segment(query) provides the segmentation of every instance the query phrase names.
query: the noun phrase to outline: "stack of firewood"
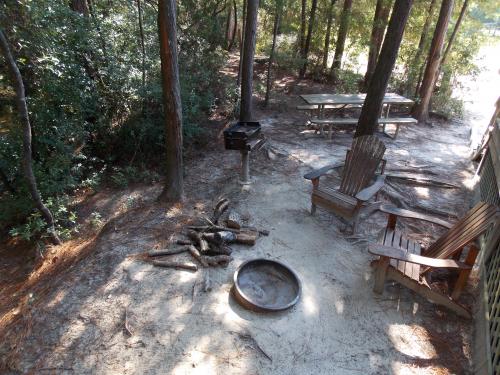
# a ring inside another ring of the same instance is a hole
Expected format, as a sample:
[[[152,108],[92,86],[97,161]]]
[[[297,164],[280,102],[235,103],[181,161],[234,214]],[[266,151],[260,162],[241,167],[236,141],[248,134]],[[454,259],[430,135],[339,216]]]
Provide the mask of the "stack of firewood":
[[[220,266],[225,267],[234,259],[231,257],[232,249],[230,245],[234,243],[253,246],[260,235],[267,235],[270,233],[266,230],[260,230],[254,227],[244,226],[241,216],[235,211],[229,211],[229,199],[223,198],[217,202],[211,218],[203,217],[204,225],[191,225],[184,228],[185,239],[177,239],[174,244],[179,245],[177,248],[154,250],[145,253],[144,260],[156,266],[169,268],[184,269],[196,272],[199,269],[197,263],[203,267],[209,267]],[[196,261],[196,263],[189,263],[177,261],[173,261],[169,259],[160,259],[160,257],[169,257],[173,255],[182,253],[189,253]]]

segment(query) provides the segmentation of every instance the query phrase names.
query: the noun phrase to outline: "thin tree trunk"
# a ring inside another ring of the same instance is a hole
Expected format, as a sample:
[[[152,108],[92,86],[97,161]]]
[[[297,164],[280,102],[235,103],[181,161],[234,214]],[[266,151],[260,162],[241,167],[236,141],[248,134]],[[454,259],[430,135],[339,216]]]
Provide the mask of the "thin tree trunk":
[[[333,11],[336,0],[331,0],[330,5],[328,9],[327,30],[326,31],[324,47],[322,65],[323,70],[327,69],[328,58],[330,42],[331,34],[331,29],[333,20],[333,16],[334,12]]]
[[[418,97],[418,93],[420,88],[423,76],[424,71],[427,64],[427,57],[421,65],[419,70],[419,74],[416,82],[414,95],[413,95],[415,98]]]
[[[367,69],[365,75],[363,85],[363,90],[366,91],[368,87],[376,65],[383,39],[387,24],[390,8],[390,0],[377,0],[370,42]]]
[[[306,16],[307,0],[301,0],[301,19],[298,43],[297,50],[299,56],[302,56],[303,54],[305,44],[306,22]]]
[[[246,16],[247,0],[243,0],[242,21],[242,33],[240,47],[239,66],[238,66],[237,87],[240,87],[241,82],[242,68],[242,64],[244,56],[244,44],[246,25]]]
[[[238,24],[237,21],[238,18],[237,13],[237,7],[236,0],[233,0],[233,6],[234,18],[232,36],[230,42],[228,46],[228,51],[231,51],[234,45],[235,37],[236,39],[237,29]]]
[[[427,122],[429,119],[429,106],[436,79],[436,73],[439,69],[446,32],[452,11],[453,7],[453,0],[443,0],[441,7],[439,16],[431,44],[427,63],[422,82],[419,92],[420,100],[414,107],[413,112],[414,117],[420,122]]]
[[[271,88],[272,84],[271,75],[271,71],[274,60],[275,49],[277,36],[280,21],[281,13],[281,5],[278,1],[276,8],[276,12],[274,21],[273,32],[273,39],[268,64],[267,75],[267,79],[265,99],[264,106],[268,107],[267,106],[269,101]]]
[[[412,4],[412,0],[396,0],[392,12],[387,31],[374,73],[369,85],[368,91],[361,112],[356,130],[355,137],[374,134],[378,127],[378,120],[380,116],[382,108],[383,100],[392,71],[395,64],[406,24]]]
[[[256,39],[257,23],[259,0],[247,0],[247,13],[245,34],[244,41],[244,52],[242,66],[241,98],[240,121],[249,121],[253,120],[252,109],[253,73],[253,66],[255,50]]]
[[[144,90],[146,79],[146,65],[145,61],[146,57],[145,44],[144,36],[143,21],[142,11],[141,0],[137,0],[138,16],[139,28],[140,32],[141,54],[142,52],[142,85]]]
[[[351,16],[352,0],[344,0],[344,3],[338,33],[334,58],[331,68],[331,74],[333,81],[337,81],[338,75],[338,70],[340,69],[346,40],[347,35]]]
[[[161,65],[163,96],[163,102],[166,132],[166,179],[164,189],[160,197],[161,200],[172,201],[174,202],[183,200],[183,163],[182,148],[183,144],[182,131],[182,111],[179,80],[177,46],[176,15],[176,5],[175,0],[159,0],[158,7],[158,28],[159,32]]]
[[[16,190],[12,185],[7,176],[3,171],[4,170],[0,169],[0,179],[4,185],[6,189],[10,191],[13,194],[17,193],[16,192]]]
[[[37,208],[46,222],[48,227],[48,232],[54,244],[62,244],[56,232],[54,220],[51,212],[44,204],[37,187],[36,178],[33,171],[32,159],[31,132],[31,128],[25,94],[25,90],[21,75],[10,49],[6,37],[0,28],[0,47],[5,58],[9,72],[11,74],[16,94],[16,102],[20,118],[23,128],[23,153],[22,160],[24,173],[30,194]]]
[[[458,31],[468,6],[469,0],[464,0],[460,13],[456,22],[454,28],[450,37],[446,48],[443,54],[438,71],[437,72],[435,78],[436,82],[442,69],[446,62],[447,58],[457,34]]]
[[[412,86],[415,84],[415,92],[414,97],[418,96],[418,90],[420,86],[421,78],[425,64],[420,64],[426,43],[428,32],[429,34],[429,29],[433,15],[436,2],[436,0],[431,0],[428,10],[427,15],[425,19],[416,53],[410,64],[409,73],[406,88],[406,94],[408,95],[412,90]],[[419,77],[415,83],[415,79],[417,71],[418,68],[419,73]]]
[[[317,6],[317,0],[312,0],[311,10],[310,13],[308,29],[304,47],[303,52],[301,57],[304,60],[303,65],[299,73],[299,78],[304,78],[307,68],[308,60],[307,62],[309,52],[311,39],[314,26]]]

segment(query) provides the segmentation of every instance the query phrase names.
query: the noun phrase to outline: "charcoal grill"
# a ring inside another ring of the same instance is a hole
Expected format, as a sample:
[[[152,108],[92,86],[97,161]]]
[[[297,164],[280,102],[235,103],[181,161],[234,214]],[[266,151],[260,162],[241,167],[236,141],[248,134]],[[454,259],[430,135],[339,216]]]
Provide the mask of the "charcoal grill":
[[[230,150],[240,150],[242,157],[242,166],[241,177],[242,183],[250,183],[249,170],[249,153],[258,149],[263,145],[265,141],[261,133],[261,126],[259,122],[253,121],[240,121],[235,123],[228,128],[224,132],[225,149]]]

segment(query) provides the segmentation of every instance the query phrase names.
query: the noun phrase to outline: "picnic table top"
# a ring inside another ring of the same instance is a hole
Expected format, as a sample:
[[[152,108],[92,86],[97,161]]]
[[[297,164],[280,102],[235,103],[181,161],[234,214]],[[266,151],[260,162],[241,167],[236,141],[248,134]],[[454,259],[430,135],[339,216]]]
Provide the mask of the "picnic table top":
[[[306,95],[300,95],[301,98],[307,103],[311,105],[315,105],[338,104],[342,105],[353,104],[363,104],[366,96],[366,94],[310,94]],[[413,104],[414,102],[410,99],[394,93],[386,93],[383,100],[383,104]]]

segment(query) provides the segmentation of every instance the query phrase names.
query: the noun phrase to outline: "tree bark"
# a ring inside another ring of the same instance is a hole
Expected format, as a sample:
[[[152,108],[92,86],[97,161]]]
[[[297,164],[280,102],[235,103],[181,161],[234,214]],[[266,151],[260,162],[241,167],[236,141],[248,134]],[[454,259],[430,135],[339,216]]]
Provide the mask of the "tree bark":
[[[246,16],[247,0],[243,0],[242,19],[242,34],[240,46],[239,66],[238,66],[237,87],[240,87],[241,81],[242,70],[242,66],[244,51],[244,44],[246,25]]]
[[[79,13],[87,17],[89,14],[89,7],[87,1],[88,0],[71,0],[70,4],[70,8],[74,11]]]
[[[420,100],[415,105],[413,111],[414,117],[420,122],[427,122],[429,119],[429,106],[436,79],[436,73],[439,69],[446,32],[452,11],[454,0],[443,0],[432,41],[422,82],[419,92]]]
[[[232,34],[228,47],[228,51],[231,51],[234,45],[234,42],[236,37],[238,24],[237,20],[238,20],[236,0],[233,0],[233,8],[234,18]]]
[[[327,66],[329,50],[331,34],[331,29],[333,20],[333,16],[334,12],[333,11],[336,0],[331,0],[330,5],[328,9],[327,30],[326,31],[324,47],[322,65],[323,70],[327,70]]]
[[[22,161],[24,173],[30,194],[34,202],[36,207],[40,212],[48,227],[48,232],[53,243],[58,244],[62,243],[57,234],[53,217],[51,212],[44,204],[37,187],[36,177],[34,175],[32,162],[31,127],[22,77],[10,49],[6,37],[0,28],[0,47],[4,56],[9,72],[12,76],[13,84],[16,94],[16,103],[23,128],[23,152]]]
[[[308,29],[303,51],[302,58],[304,61],[303,65],[299,73],[299,78],[304,78],[307,68],[308,60],[307,62],[309,52],[311,39],[314,26],[316,12],[317,6],[317,0],[312,0],[311,9],[310,13]]]
[[[464,0],[460,13],[456,22],[454,28],[450,37],[446,48],[443,54],[438,71],[437,72],[435,79],[437,81],[439,74],[443,67],[445,63],[454,41],[456,37],[456,35],[462,22],[464,16],[468,6],[469,0]]]
[[[406,88],[406,95],[409,95],[412,90],[412,86],[415,84],[415,96],[417,96],[422,74],[423,74],[423,68],[425,64],[420,63],[425,46],[429,29],[434,11],[436,0],[431,0],[428,10],[427,15],[425,19],[417,50],[410,64],[409,73]],[[417,74],[417,70],[419,73],[418,78],[416,83],[414,82]]]
[[[281,13],[281,5],[279,1],[277,3],[273,29],[273,39],[268,64],[267,75],[267,79],[265,99],[264,106],[268,107],[267,106],[269,101],[271,88],[272,84],[271,75],[271,71],[274,60],[275,49],[277,36],[280,21]]]
[[[306,16],[307,0],[302,0],[301,3],[301,20],[299,33],[298,46],[297,50],[299,56],[302,56],[303,54],[305,42],[306,24]]]
[[[366,91],[368,87],[376,65],[383,39],[387,24],[390,8],[390,0],[377,0],[370,42],[367,69],[365,75],[363,85],[363,90]]]
[[[176,20],[176,5],[175,0],[159,0],[158,7],[158,25],[160,45],[161,71],[162,77],[163,101],[166,132],[166,179],[164,189],[159,199],[173,202],[181,201],[184,195],[183,186],[183,163],[182,148],[183,144],[182,131],[182,111],[178,67],[177,43]]]
[[[244,49],[242,65],[241,99],[240,116],[240,121],[249,121],[253,120],[252,111],[253,72],[253,66],[255,50],[257,23],[259,0],[247,0],[247,12],[245,33],[244,40]]]
[[[355,137],[374,134],[378,127],[378,119],[380,116],[383,100],[392,71],[395,64],[406,24],[412,4],[412,0],[396,0],[392,12],[387,31],[374,73],[369,85],[368,91],[361,112],[356,130]]]
[[[142,62],[142,84],[143,88],[145,87],[146,75],[146,65],[145,61],[146,57],[145,44],[144,37],[143,20],[142,11],[141,0],[137,0],[138,16],[139,27],[140,33],[140,42],[141,46]]]
[[[347,35],[351,16],[352,0],[344,0],[344,3],[338,33],[334,58],[331,68],[331,74],[333,81],[336,81],[338,77],[338,70],[340,69]]]

